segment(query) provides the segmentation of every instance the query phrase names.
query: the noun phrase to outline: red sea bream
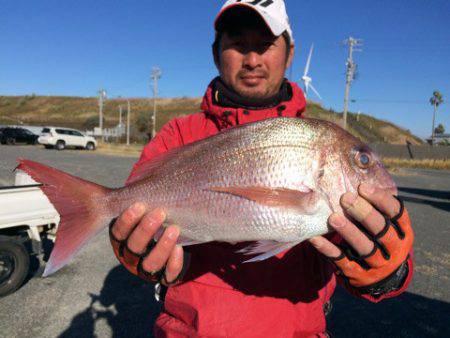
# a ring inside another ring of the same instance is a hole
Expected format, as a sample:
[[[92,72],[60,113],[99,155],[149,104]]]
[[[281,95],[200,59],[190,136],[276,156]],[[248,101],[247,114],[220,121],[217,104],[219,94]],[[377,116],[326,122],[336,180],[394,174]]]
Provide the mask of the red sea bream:
[[[178,224],[181,230],[180,245],[190,245],[213,241],[237,242],[250,241],[258,242],[243,251],[254,256],[250,261],[263,260],[312,237],[328,233],[327,219],[331,213],[340,211],[339,198],[345,192],[354,192],[363,181],[385,189],[395,189],[395,184],[381,163],[377,155],[359,140],[333,123],[314,119],[274,118],[233,128],[219,134],[168,152],[142,165],[129,185],[116,189],[109,189],[28,160],[20,160],[19,168],[43,184],[42,189],[61,216],[55,245],[45,271],[46,276],[63,267],[82,246],[109,224],[111,220],[135,202],[144,202],[149,209],[162,208],[167,215],[166,224]]]

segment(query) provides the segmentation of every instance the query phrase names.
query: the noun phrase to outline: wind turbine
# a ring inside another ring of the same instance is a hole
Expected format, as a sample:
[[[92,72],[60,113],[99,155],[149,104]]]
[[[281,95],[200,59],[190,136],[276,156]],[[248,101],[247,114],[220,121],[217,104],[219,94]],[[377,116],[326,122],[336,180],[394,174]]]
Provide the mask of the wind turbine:
[[[307,97],[309,89],[310,88],[317,96],[321,101],[322,99],[320,95],[317,90],[313,87],[312,83],[312,79],[308,74],[311,61],[311,59],[314,47],[314,44],[312,44],[309,53],[306,65],[305,67],[304,74],[301,79],[303,81],[304,85],[305,93],[305,97]]]

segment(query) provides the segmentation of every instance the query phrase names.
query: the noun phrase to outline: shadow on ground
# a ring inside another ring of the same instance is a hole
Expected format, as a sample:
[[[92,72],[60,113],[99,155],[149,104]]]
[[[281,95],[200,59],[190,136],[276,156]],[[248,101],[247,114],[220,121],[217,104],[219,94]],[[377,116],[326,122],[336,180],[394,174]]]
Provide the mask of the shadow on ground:
[[[103,287],[99,295],[95,295],[91,294],[91,303],[89,307],[74,317],[69,327],[58,337],[62,338],[83,337],[97,337],[95,327],[96,321],[102,320],[106,320],[112,332],[111,337],[153,337],[153,325],[157,316],[161,310],[161,305],[154,299],[154,288],[152,284],[143,281],[129,273],[123,266],[118,266],[111,270],[105,279]]]
[[[425,198],[416,197],[401,195],[400,196],[404,201],[409,202],[429,205],[436,208],[441,209],[445,211],[450,212],[450,192],[446,191],[439,190],[421,189],[402,187],[398,187],[399,192],[409,193],[412,194],[424,196]],[[428,199],[432,197],[434,199]]]
[[[435,190],[427,189],[412,188],[404,187],[398,187],[398,190],[402,192],[410,193],[434,198],[439,199],[445,199],[450,201],[450,191]]]
[[[382,336],[395,337],[450,337],[450,329],[448,323],[450,311],[450,304],[406,292],[401,296],[375,304],[349,296],[343,289],[339,288],[333,298],[333,308],[331,313],[327,318],[329,332],[335,337],[378,337]],[[92,300],[90,306],[73,318],[69,328],[61,334],[59,338],[86,337],[96,337],[95,326],[97,320],[106,320],[112,332],[111,337],[152,337],[154,321],[161,309],[160,305],[154,300],[153,285],[144,282],[129,273],[121,266],[117,266],[107,276],[102,290],[99,295],[91,295]]]
[[[450,337],[449,321],[450,317],[450,303],[434,300],[407,292],[393,299],[389,299],[376,304],[349,296],[345,291],[339,288],[333,299],[333,310],[327,318],[329,332],[334,337],[396,337]]]
[[[400,196],[404,201],[414,203],[424,204],[429,205],[436,208],[441,209],[445,211],[450,212],[450,202],[443,202],[425,199],[413,197],[405,196],[400,195]]]

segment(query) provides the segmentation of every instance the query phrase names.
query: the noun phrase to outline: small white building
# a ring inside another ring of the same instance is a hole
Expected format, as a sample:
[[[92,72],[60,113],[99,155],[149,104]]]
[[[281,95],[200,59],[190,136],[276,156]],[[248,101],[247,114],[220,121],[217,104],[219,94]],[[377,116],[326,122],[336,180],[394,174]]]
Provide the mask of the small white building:
[[[448,133],[446,134],[435,134],[434,140],[434,144],[438,144],[443,143],[450,144],[450,134]],[[431,143],[431,137],[429,138],[427,138],[426,140],[430,145]]]

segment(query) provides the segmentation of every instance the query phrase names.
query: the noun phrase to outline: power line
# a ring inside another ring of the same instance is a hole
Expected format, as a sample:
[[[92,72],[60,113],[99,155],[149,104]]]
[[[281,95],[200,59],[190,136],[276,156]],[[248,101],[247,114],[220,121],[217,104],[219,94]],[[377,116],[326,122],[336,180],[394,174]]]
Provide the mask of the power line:
[[[428,100],[394,100],[376,99],[352,99],[350,100],[352,103],[363,102],[384,103],[389,103],[408,104],[429,104]]]

